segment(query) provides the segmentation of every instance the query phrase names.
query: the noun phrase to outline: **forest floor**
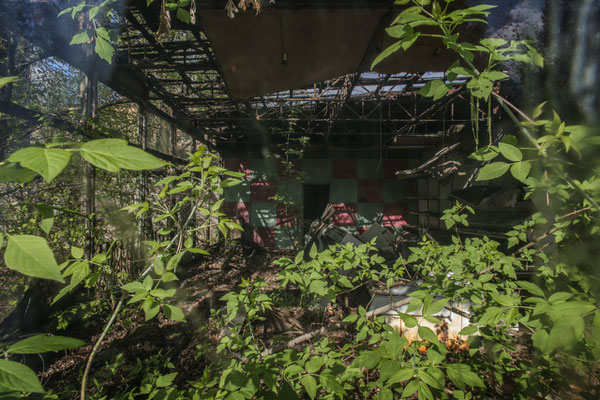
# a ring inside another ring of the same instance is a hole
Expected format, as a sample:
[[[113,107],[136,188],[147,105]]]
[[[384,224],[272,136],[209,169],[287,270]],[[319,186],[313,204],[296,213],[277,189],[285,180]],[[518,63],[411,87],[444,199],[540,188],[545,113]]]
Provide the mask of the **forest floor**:
[[[200,380],[204,367],[211,361],[199,349],[208,343],[215,349],[222,334],[220,328],[215,328],[210,309],[222,309],[226,303],[219,300],[224,294],[236,288],[243,279],[252,280],[263,279],[266,284],[262,291],[288,297],[276,299],[279,304],[290,304],[267,313],[264,323],[256,327],[256,339],[270,345],[274,340],[287,341],[303,333],[317,329],[324,324],[332,324],[341,320],[354,309],[334,305],[327,308],[324,314],[320,309],[298,306],[299,298],[293,290],[283,292],[279,291],[279,282],[276,276],[280,268],[272,263],[283,256],[293,256],[295,252],[287,250],[266,250],[250,244],[239,244],[230,249],[212,248],[210,254],[199,261],[183,267],[178,272],[180,279],[176,302],[185,312],[187,323],[179,323],[167,320],[160,314],[153,320],[145,322],[142,313],[128,313],[122,316],[104,340],[93,364],[93,370],[98,372],[97,377],[106,390],[106,385],[112,386],[115,393],[126,391],[131,383],[124,373],[109,377],[107,372],[117,364],[135,366],[142,360],[150,358],[160,352],[164,364],[172,363],[172,370],[179,372],[174,384]],[[83,368],[95,342],[99,338],[99,333],[89,339],[89,345],[65,353],[43,367],[41,379],[44,386],[56,392],[77,392]],[[332,333],[340,339],[350,339],[350,334],[344,330]],[[103,378],[111,378],[102,382]]]

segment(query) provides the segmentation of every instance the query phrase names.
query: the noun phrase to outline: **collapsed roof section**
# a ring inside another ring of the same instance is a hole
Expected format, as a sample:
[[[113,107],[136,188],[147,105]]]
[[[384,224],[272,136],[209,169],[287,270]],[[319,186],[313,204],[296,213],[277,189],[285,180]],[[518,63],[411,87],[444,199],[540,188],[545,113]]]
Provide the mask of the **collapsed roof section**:
[[[389,0],[309,0],[301,1],[277,0],[274,5],[265,4],[260,14],[252,12],[239,13],[231,20],[224,9],[225,0],[196,0],[197,22],[186,25],[173,16],[171,32],[159,39],[153,34],[159,26],[160,2],[156,0],[148,7],[145,0],[131,0],[124,3],[120,20],[111,22],[122,31],[111,66],[96,57],[86,57],[80,46],[68,46],[77,28],[67,16],[55,18],[66,1],[46,0],[10,1],[1,18],[45,50],[86,72],[97,74],[99,80],[195,137],[227,148],[278,142],[271,133],[289,130],[293,124],[293,134],[309,136],[314,146],[328,147],[361,148],[371,145],[430,147],[445,140],[446,135],[469,122],[468,108],[454,105],[463,101],[461,88],[465,80],[454,81],[455,89],[441,101],[434,103],[415,94],[429,80],[445,76],[424,71],[444,71],[452,59],[439,42],[422,40],[407,52],[390,56],[371,73],[370,65],[374,57],[391,43],[384,31],[400,8]],[[476,31],[466,31],[465,35],[477,35]]]

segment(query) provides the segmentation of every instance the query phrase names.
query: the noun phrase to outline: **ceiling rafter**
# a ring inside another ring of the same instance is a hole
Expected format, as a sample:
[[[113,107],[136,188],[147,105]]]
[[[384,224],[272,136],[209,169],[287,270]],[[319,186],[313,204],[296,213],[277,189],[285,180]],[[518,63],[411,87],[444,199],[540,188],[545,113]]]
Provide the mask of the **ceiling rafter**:
[[[184,70],[181,69],[179,64],[174,62],[170,55],[166,51],[162,44],[160,44],[148,29],[149,28],[139,22],[134,14],[130,10],[126,10],[126,17],[129,22],[138,29],[147,41],[155,48],[157,52],[164,56],[166,60],[173,64],[174,69],[178,72],[186,86],[199,97],[200,102],[202,98],[202,94],[197,93],[191,79]],[[204,103],[208,108],[212,110],[211,105]]]

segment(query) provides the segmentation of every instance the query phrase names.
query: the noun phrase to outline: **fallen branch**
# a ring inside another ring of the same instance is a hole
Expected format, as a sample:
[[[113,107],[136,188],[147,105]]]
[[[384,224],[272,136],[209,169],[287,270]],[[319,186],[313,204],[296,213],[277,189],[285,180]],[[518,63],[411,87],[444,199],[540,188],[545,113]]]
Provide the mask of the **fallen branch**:
[[[323,335],[328,331],[335,328],[340,328],[343,324],[339,321],[338,323],[320,328],[320,329],[301,335],[285,343],[264,350],[260,355],[262,357],[276,353],[295,346],[299,344]],[[390,310],[409,303],[413,299],[409,298],[406,298],[378,308],[367,313],[366,314],[366,318],[370,318],[374,316],[380,315]]]

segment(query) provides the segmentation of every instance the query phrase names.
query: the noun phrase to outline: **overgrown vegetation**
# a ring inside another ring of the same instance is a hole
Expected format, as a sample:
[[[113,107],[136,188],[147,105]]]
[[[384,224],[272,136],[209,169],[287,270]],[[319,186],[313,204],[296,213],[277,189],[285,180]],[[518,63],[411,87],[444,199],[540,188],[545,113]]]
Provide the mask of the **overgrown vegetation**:
[[[542,67],[544,61],[532,43],[489,38],[475,44],[462,42],[457,30],[467,22],[483,23],[492,7],[484,5],[451,11],[451,1],[400,0],[396,3],[411,5],[399,14],[387,31],[398,40],[375,60],[375,64],[396,51],[408,50],[423,35],[440,39],[459,58],[446,72],[446,80],[466,75],[475,114],[499,105],[514,123],[514,135],[506,135],[499,141],[493,137],[490,112],[488,143],[470,156],[481,163],[478,180],[491,180],[509,173],[526,187],[527,195],[541,210],[508,233],[507,243],[458,235],[458,225],[467,225],[472,208],[458,204],[441,217],[453,235],[449,244],[423,238],[408,257],[389,265],[375,252],[373,244],[336,246],[318,253],[315,248],[276,261],[279,272],[270,292],[262,279],[247,280],[220,298],[224,307],[213,307],[210,324],[196,330],[202,338],[196,352],[203,375],[197,381],[175,381],[178,374],[166,351],[127,365],[118,354],[99,369],[92,362],[115,323],[133,310],[142,310],[146,322],[160,317],[185,323],[185,312],[175,303],[180,260],[187,254],[208,254],[204,243],[195,243],[194,232],[214,227],[226,238],[229,231],[241,229],[221,212],[223,188],[238,184],[241,174],[221,168],[219,158],[203,147],[189,156],[189,163],[176,173],[156,180],[156,195],[122,209],[144,222],[152,210],[151,229],[158,239],[144,242],[138,268],[110,280],[116,284],[103,286],[101,296],[115,298],[78,378],[80,398],[150,398],[161,399],[342,398],[494,398],[598,397],[597,364],[600,357],[600,310],[598,306],[598,272],[596,265],[600,187],[596,176],[598,132],[594,127],[568,124],[543,103],[529,113],[518,108],[494,91],[495,83],[509,77],[499,69],[502,62],[512,60]],[[79,243],[71,243],[67,256],[52,248],[43,234],[13,230],[0,236],[6,266],[27,276],[60,282],[54,302],[83,286],[91,288],[114,272],[110,255],[112,244],[119,241],[118,231],[104,251],[86,255]],[[98,168],[111,172],[160,169],[166,163],[118,139],[102,139],[81,143],[55,143],[16,150],[0,166],[2,179],[25,185],[38,174],[48,183],[63,173],[76,154]],[[34,372],[14,356],[67,349],[83,345],[82,341],[68,337],[39,335],[4,345],[4,358],[0,360],[0,397],[26,397],[45,392]],[[379,281],[388,289],[405,279],[408,271],[422,280],[410,297],[370,311],[361,306],[355,309],[343,306],[343,295]],[[318,327],[290,338],[259,335],[259,328],[272,311],[291,303],[314,313]],[[459,344],[446,340],[428,324],[444,325],[438,314],[445,309],[456,311],[461,304],[469,304],[468,325],[460,331]],[[405,327],[417,329],[418,339],[411,341],[387,325],[384,312],[407,305],[400,317]],[[424,86],[419,94],[439,100],[451,87],[441,78]],[[128,390],[116,394],[102,384],[120,376]],[[325,318],[328,304],[339,305],[345,315],[331,321]],[[72,398],[72,391],[46,394],[47,398]],[[42,231],[48,236],[54,227],[47,217]],[[293,291],[297,295],[291,300],[283,294]],[[210,330],[220,333],[217,338],[208,336]]]

